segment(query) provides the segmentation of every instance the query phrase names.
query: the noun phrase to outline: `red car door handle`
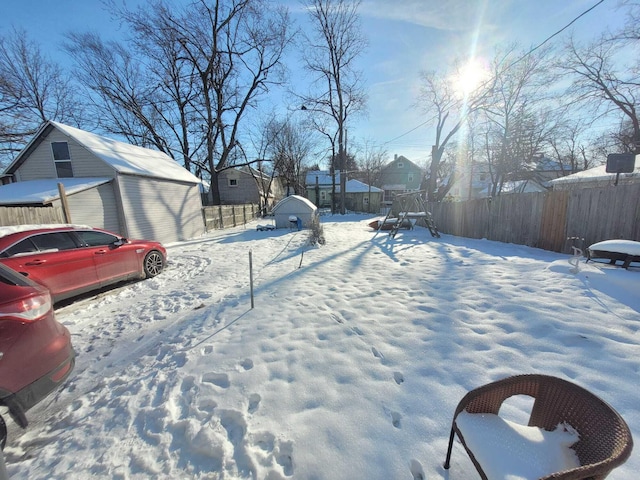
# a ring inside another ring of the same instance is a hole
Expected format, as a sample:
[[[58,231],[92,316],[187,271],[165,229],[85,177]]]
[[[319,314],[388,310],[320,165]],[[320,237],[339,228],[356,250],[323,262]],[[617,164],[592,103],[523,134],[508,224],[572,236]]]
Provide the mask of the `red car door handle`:
[[[44,260],[37,259],[29,262],[26,262],[25,265],[30,266],[34,266],[41,265],[47,262]]]
[[[102,255],[106,254],[106,250],[102,249],[103,250],[99,250],[94,253],[97,255]]]

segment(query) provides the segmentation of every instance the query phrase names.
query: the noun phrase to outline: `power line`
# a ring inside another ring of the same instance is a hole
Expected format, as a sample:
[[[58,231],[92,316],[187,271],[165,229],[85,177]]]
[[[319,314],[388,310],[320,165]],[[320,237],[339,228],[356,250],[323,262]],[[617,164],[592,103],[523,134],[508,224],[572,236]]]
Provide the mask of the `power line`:
[[[561,33],[572,25],[582,17],[590,12],[606,0],[599,0],[599,1],[576,17],[563,27],[548,37],[536,46],[531,49],[506,67],[505,71],[512,67],[518,63],[548,42],[553,38]],[[409,134],[437,118],[437,115],[436,115],[404,133],[382,144],[382,145],[386,145]]]

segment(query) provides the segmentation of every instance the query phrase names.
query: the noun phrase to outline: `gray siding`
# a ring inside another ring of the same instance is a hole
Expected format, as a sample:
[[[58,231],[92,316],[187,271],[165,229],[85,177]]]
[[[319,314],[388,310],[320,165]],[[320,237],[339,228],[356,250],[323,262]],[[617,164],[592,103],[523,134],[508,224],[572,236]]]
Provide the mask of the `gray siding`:
[[[115,173],[114,169],[73,140],[54,128],[35,148],[29,156],[28,160],[23,163],[16,171],[16,178],[20,181],[53,178],[57,178],[55,166],[51,146],[51,142],[68,142],[73,172],[74,177],[114,177]]]
[[[225,205],[260,203],[261,200],[257,184],[254,178],[249,174],[231,169],[219,173],[218,182],[221,199],[221,203]],[[236,186],[229,186],[229,179],[234,179],[238,182]]]
[[[140,238],[169,243],[193,238],[204,233],[204,224],[202,214],[202,205],[198,186],[194,184],[185,184],[129,175],[119,175],[118,180],[127,231],[126,235],[130,238]]]
[[[68,203],[72,222],[76,224],[90,225],[94,227],[107,229],[115,233],[123,234],[118,215],[117,206],[112,183],[108,183],[68,196]]]

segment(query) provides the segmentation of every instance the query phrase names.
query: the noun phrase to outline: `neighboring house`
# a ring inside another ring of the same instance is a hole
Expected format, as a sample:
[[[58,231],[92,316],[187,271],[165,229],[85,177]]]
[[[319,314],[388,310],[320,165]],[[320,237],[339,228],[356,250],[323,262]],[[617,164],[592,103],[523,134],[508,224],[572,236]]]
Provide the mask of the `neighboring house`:
[[[550,181],[553,190],[566,190],[584,188],[600,188],[614,185],[616,181],[616,173],[606,173],[606,165],[601,165],[596,167]],[[640,183],[640,155],[636,155],[634,172],[620,174],[618,178],[618,185],[624,185]]]
[[[14,183],[0,186],[0,205],[60,205],[63,200],[58,190],[58,184],[62,184],[72,222],[111,230],[126,237],[156,240],[166,243],[192,238],[204,232],[200,191],[200,180],[164,153],[120,142],[59,123],[49,121],[42,125],[32,140],[18,155],[4,173],[11,175]]]
[[[345,207],[347,210],[360,212],[373,212],[378,213],[381,207],[382,197],[384,192],[380,188],[368,185],[356,179],[346,180],[345,199]],[[331,208],[332,186],[334,179],[329,171],[309,171],[306,176],[305,185],[308,199],[320,208]],[[339,203],[340,185],[340,172],[336,171],[335,180],[336,203]]]
[[[292,219],[299,218],[303,227],[309,227],[313,219],[318,215],[318,208],[306,198],[296,195],[291,195],[283,199],[275,205],[271,213],[273,214],[276,228],[289,228],[297,223]]]
[[[424,170],[403,156],[395,155],[393,161],[381,169],[380,176],[380,184],[384,192],[384,196],[383,203],[390,206],[393,202],[394,195],[415,191],[419,191],[424,177]]]
[[[549,182],[554,179],[561,177],[565,174],[560,163],[546,157],[541,156],[533,161],[530,168],[519,173],[516,179],[505,181],[499,194],[542,192],[548,191],[551,186]],[[487,163],[478,162],[473,164],[471,175],[469,175],[469,167],[461,171],[456,182],[449,193],[448,198],[455,200],[466,200],[476,198],[483,198],[491,196],[492,187],[491,168]]]
[[[262,174],[256,170],[249,170],[248,167],[243,167],[223,170],[218,175],[218,186],[222,205],[257,204],[262,208],[270,209],[278,200],[284,197],[284,192],[281,186],[279,179]],[[267,192],[267,205],[263,205],[265,198],[264,192]]]

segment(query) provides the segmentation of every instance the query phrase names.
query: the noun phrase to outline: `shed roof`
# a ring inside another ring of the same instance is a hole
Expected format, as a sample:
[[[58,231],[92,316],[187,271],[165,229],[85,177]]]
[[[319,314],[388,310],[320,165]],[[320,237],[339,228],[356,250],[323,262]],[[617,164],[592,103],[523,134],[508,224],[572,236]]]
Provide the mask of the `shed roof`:
[[[60,179],[44,179],[19,182],[0,186],[0,205],[46,205],[59,198],[58,183],[62,183],[64,187],[66,194],[71,195],[97,186],[111,181],[111,178],[62,178]]]
[[[48,121],[42,125],[34,137],[6,170],[7,173],[12,173],[25,161],[32,146],[36,145],[54,128],[71,138],[113,168],[119,173],[144,176],[191,183],[200,183],[200,179],[181,166],[169,156],[162,152],[125,143],[53,121]]]
[[[303,208],[307,209],[312,212],[318,209],[310,200],[301,196],[296,195],[292,195],[284,198],[273,207],[272,212],[274,213],[278,213],[278,210],[284,209],[288,206],[296,204]]]

